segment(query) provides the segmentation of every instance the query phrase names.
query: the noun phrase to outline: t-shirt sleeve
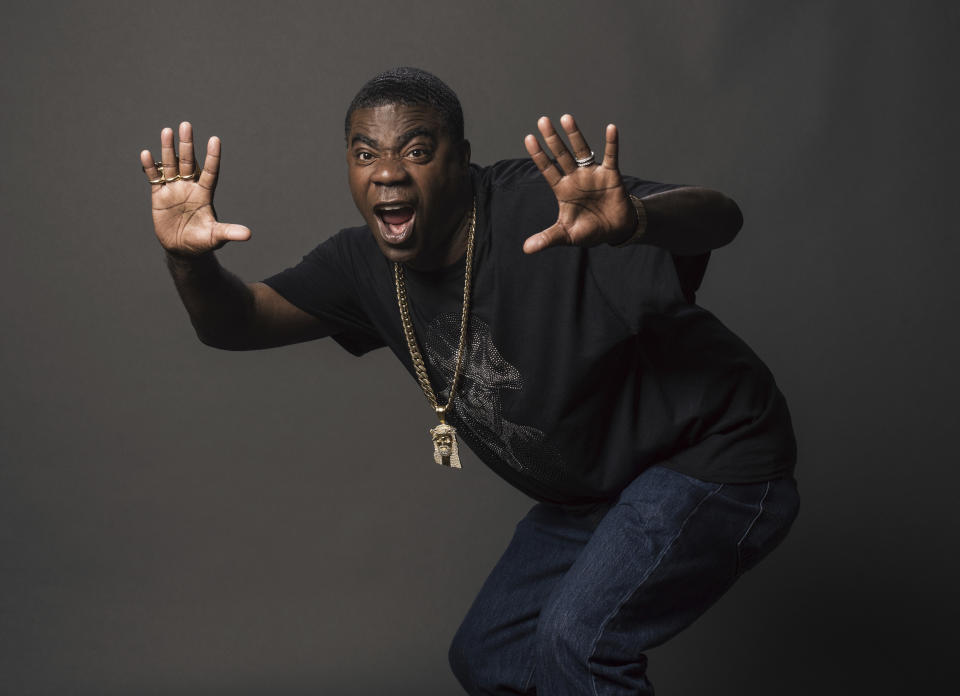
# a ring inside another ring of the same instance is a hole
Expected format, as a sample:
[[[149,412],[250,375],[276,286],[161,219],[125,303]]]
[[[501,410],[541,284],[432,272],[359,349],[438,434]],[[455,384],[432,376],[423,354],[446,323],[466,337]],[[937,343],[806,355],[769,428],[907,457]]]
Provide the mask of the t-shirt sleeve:
[[[679,188],[683,185],[663,183],[645,180],[629,176],[623,176],[624,182],[629,193],[639,198]]]
[[[358,356],[385,344],[364,310],[354,272],[355,255],[350,253],[346,230],[323,242],[305,256],[299,263],[263,280],[265,284],[296,306],[321,320],[329,327],[328,334],[350,353]]]
[[[690,303],[695,303],[695,294],[702,282],[710,257],[710,251],[702,254],[682,256],[673,255],[674,264],[684,297]],[[629,193],[639,198],[682,187],[675,184],[666,184],[639,179],[632,177],[623,177]]]

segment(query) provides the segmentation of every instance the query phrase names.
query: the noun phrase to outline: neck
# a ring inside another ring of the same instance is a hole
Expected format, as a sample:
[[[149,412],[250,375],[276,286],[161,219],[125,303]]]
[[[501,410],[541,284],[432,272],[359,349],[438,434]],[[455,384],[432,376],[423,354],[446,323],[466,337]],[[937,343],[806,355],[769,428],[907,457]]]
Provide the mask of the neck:
[[[466,251],[474,204],[472,187],[464,191],[463,199],[456,216],[450,226],[452,230],[445,238],[443,245],[426,259],[407,262],[403,264],[416,271],[434,271],[457,264],[464,256]]]

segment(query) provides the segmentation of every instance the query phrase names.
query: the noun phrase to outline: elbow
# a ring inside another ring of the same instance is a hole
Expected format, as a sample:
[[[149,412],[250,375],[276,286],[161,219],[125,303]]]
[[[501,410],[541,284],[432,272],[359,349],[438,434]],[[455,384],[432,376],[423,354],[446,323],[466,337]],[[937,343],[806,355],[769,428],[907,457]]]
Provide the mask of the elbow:
[[[721,219],[722,219],[721,232],[718,247],[726,245],[733,241],[741,229],[743,224],[743,218],[742,213],[737,203],[732,199],[728,197],[724,197]]]
[[[200,342],[209,347],[221,350],[234,351],[243,351],[252,350],[255,346],[251,345],[249,340],[237,335],[206,332],[195,326],[196,335]]]
[[[222,350],[237,350],[231,342],[225,340],[221,337],[204,334],[198,331],[197,336],[200,342],[206,346]]]
[[[733,199],[718,191],[700,188],[691,190],[695,202],[690,209],[696,211],[690,218],[691,224],[691,241],[696,240],[696,248],[685,249],[682,253],[691,254],[701,254],[725,246],[733,241],[742,227],[743,217],[739,206]]]

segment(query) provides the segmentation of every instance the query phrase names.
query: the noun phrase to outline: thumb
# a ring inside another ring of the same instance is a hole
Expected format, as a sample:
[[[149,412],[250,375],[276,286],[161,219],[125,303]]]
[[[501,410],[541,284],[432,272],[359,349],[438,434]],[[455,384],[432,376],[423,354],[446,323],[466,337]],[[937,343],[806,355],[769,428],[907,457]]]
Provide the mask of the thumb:
[[[222,223],[214,223],[212,232],[212,236],[215,243],[219,243],[231,241],[247,241],[251,236],[251,230],[245,226],[236,224]]]
[[[526,239],[523,245],[523,251],[527,254],[532,254],[543,250],[550,247],[571,244],[569,236],[564,228],[558,223]]]

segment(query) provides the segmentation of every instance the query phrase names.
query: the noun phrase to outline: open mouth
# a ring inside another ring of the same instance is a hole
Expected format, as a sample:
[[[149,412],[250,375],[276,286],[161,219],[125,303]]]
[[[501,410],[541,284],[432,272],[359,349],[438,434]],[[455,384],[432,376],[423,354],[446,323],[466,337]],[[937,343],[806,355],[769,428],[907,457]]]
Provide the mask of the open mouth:
[[[406,241],[411,235],[414,227],[415,213],[414,208],[407,204],[375,206],[374,211],[380,223],[380,233],[389,244],[400,244]]]

